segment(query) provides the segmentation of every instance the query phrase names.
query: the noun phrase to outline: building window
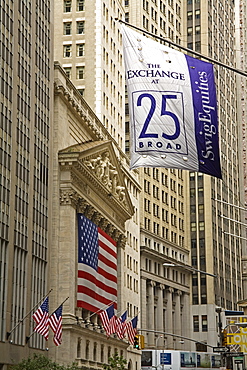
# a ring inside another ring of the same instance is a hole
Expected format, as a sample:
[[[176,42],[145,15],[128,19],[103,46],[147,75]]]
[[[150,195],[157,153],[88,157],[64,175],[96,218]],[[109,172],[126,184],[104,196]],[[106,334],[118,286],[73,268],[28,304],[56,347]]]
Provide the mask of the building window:
[[[201,319],[202,317],[202,330],[203,332],[207,332],[208,330],[207,315],[202,315]]]
[[[193,14],[193,12],[192,11],[188,11],[187,14],[187,19],[188,21],[192,20]]]
[[[196,42],[195,43],[195,51],[200,52],[201,52],[201,43],[202,42],[198,41]]]
[[[77,11],[84,11],[84,6],[85,0],[77,0]]]
[[[72,2],[72,0],[64,0],[64,11],[65,13],[70,12],[71,12]]]
[[[65,67],[64,70],[66,74],[66,75],[70,80],[71,78],[71,67]]]
[[[83,56],[84,56],[84,43],[82,44],[77,44],[77,55],[78,57]]]
[[[73,22],[64,22],[64,35],[71,35],[72,23]]]
[[[192,36],[193,29],[191,28],[193,27],[188,27],[187,32],[187,36]]]
[[[84,73],[85,67],[77,67],[76,72],[77,72],[76,75],[77,79],[84,79]]]
[[[84,95],[84,89],[78,89],[78,91],[83,97]]]
[[[195,17],[196,19],[200,19],[200,9],[196,10],[195,11]]]
[[[192,233],[194,231],[196,231],[196,222],[191,222],[191,229]]]
[[[84,33],[85,23],[84,21],[80,21],[78,22],[77,23],[77,34],[82,34]]]
[[[195,33],[196,35],[200,34],[201,30],[200,24],[199,26],[196,26],[195,29]]]
[[[202,221],[200,222],[199,223],[199,231],[204,231],[205,229],[205,225],[203,221]],[[195,231],[195,230],[194,229],[194,231]]]
[[[71,52],[72,45],[64,45],[64,56],[65,58],[73,56],[72,55],[72,50]]]
[[[199,317],[200,316],[196,315],[194,316],[193,317],[193,331],[195,332],[199,332]]]

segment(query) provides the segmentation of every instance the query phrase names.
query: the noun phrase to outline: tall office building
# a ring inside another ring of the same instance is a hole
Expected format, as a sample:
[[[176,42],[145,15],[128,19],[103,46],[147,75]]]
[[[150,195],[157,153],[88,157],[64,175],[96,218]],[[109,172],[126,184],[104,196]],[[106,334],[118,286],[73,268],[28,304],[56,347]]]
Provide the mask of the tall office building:
[[[169,267],[169,264],[180,264],[185,265],[190,263],[188,244],[186,237],[186,212],[187,208],[186,197],[186,186],[188,173],[178,170],[159,168],[139,168],[142,189],[140,205],[141,285],[141,327],[144,331],[147,348],[192,349],[190,341],[182,344],[179,336],[190,337],[190,273],[185,269],[176,269],[176,267]],[[174,42],[178,44],[182,44],[182,23],[183,1],[157,1],[125,1],[125,21],[146,31],[165,40]],[[126,114],[126,152],[128,153],[129,116]],[[177,338],[166,334],[161,335],[162,332],[177,334]],[[156,38],[157,43],[163,40]]]
[[[242,274],[241,258],[242,254],[241,231],[241,211],[239,207],[243,204],[242,147],[242,125],[241,118],[238,113],[237,73],[227,68],[221,67],[215,62],[214,66],[217,91],[220,148],[222,172],[222,180],[197,173],[190,173],[190,216],[191,254],[191,263],[194,268],[217,275],[217,279],[201,273],[194,275],[192,281],[192,298],[193,336],[199,340],[216,345],[218,329],[215,310],[217,307],[222,310],[237,310],[237,301],[242,298]],[[238,10],[231,1],[210,1],[205,2],[188,0],[184,12],[184,32],[187,36],[187,47],[232,67],[236,67],[235,40],[235,14]]]
[[[117,142],[120,148],[124,149],[124,113],[125,109],[124,100],[124,69],[122,56],[121,43],[120,23],[115,20],[115,18],[122,19],[124,13],[121,1],[117,0],[111,0],[104,1],[98,0],[94,1],[76,0],[57,0],[54,2],[55,8],[55,59],[60,62],[71,80],[112,136]]]
[[[110,0],[106,1],[66,1],[56,0],[55,5],[55,59],[59,61],[74,84],[120,147],[128,155],[129,144],[129,125],[127,99],[125,101],[124,72],[120,27],[119,23],[115,18],[122,19],[157,35],[181,44],[182,28],[183,1],[127,1],[123,2]],[[126,223],[127,237],[124,272],[127,291],[132,291],[126,302],[130,313],[135,314],[137,306],[135,296],[142,295],[139,326],[144,329],[167,330],[179,334],[187,335],[190,329],[189,320],[189,272],[176,271],[162,265],[166,262],[189,263],[189,253],[185,233],[186,196],[185,188],[187,174],[176,170],[139,170],[142,191],[140,204],[136,204],[135,217]],[[153,347],[158,337],[155,333],[144,332],[147,346]],[[170,348],[179,348],[180,344],[172,339],[165,337],[158,345],[168,344]],[[137,230],[134,218],[140,218],[141,228]],[[142,274],[139,286],[139,275],[132,274],[141,268]],[[182,326],[182,319],[186,322],[188,326]],[[139,249],[141,244],[141,261]]]
[[[122,207],[109,211],[108,203],[114,200],[114,195],[109,192],[105,199],[105,205],[99,203],[94,205],[106,217],[115,218],[112,222],[112,230],[117,225],[124,229],[126,239],[118,249],[118,316],[127,308],[129,320],[140,313],[140,263],[139,256],[140,251],[139,202],[140,188],[137,170],[131,174],[128,170],[128,158],[123,152],[125,145],[125,128],[124,124],[125,108],[124,100],[125,88],[124,70],[122,54],[120,24],[116,19],[123,18],[124,10],[121,2],[113,0],[101,1],[87,1],[75,0],[69,1],[55,0],[55,58],[62,66],[67,76],[96,115],[98,120],[102,122],[104,129],[103,134],[100,139],[102,144],[111,139],[123,172],[125,184],[133,206],[134,214],[129,220],[127,216],[123,223],[124,212],[119,212]],[[125,342],[121,342],[111,338],[108,342],[104,333],[98,334],[94,331],[82,330],[79,336],[74,337],[75,333],[71,329],[70,343],[75,344],[74,338],[80,341],[78,345],[82,351],[77,351],[79,360],[82,364],[92,362],[96,368],[97,363],[108,361],[106,357],[116,350],[127,358],[130,368],[136,369],[140,364],[140,354]],[[69,118],[70,132],[62,146],[60,141],[56,147],[56,152],[76,143],[83,145],[84,141],[95,141],[95,137],[87,137],[79,132],[83,128],[72,128],[74,119]],[[90,318],[92,313],[77,308],[76,315],[81,318]],[[99,143],[91,142],[91,146],[97,152]],[[75,308],[70,306],[68,315],[75,315]],[[96,344],[101,350],[101,355],[95,353]],[[96,324],[97,320],[95,314],[91,320]],[[59,349],[55,355],[59,358],[60,354]],[[95,223],[99,223],[101,219],[97,218]],[[77,356],[73,354],[72,361]],[[84,349],[87,345],[86,355]],[[67,361],[70,355],[66,355]],[[71,207],[71,212],[75,211]]]
[[[236,49],[237,64],[237,68],[242,71],[246,71],[246,65],[247,61],[246,56],[247,45],[246,40],[246,32],[247,28],[246,19],[246,9],[247,5],[245,0],[237,0],[236,3],[236,36],[236,45],[238,45]],[[237,84],[238,84],[239,118],[242,124],[242,131],[243,153],[243,166],[244,190],[243,209],[246,209],[247,199],[247,178],[246,173],[247,169],[246,164],[246,115],[247,111],[245,98],[246,94],[247,85],[245,76],[239,75],[238,77]],[[246,263],[247,259],[246,240],[247,237],[246,228],[242,227],[242,241],[243,245],[242,250],[243,272],[243,293],[245,298],[247,290],[247,268]],[[247,216],[246,212],[243,216],[243,220],[246,225]]]
[[[49,188],[52,169],[50,160],[51,146],[51,123],[53,108],[52,104],[53,84],[53,11],[52,4],[49,0],[19,1],[8,0],[0,2],[1,26],[0,39],[1,57],[1,70],[0,105],[1,109],[0,128],[0,156],[1,172],[0,202],[1,206],[0,265],[0,348],[1,354],[0,365],[13,363],[35,350],[45,348],[44,340],[33,335],[27,343],[25,339],[33,333],[33,325],[28,314],[34,306],[47,293],[48,285],[48,268],[50,237],[49,231],[50,199]]]

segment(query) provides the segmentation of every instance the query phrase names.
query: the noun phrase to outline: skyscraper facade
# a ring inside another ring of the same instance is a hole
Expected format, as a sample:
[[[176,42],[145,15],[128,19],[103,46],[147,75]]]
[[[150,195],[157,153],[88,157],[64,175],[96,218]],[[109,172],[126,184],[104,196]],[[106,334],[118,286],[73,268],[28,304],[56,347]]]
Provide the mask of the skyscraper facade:
[[[198,340],[213,343],[217,343],[217,319],[211,319],[217,316],[215,311],[217,307],[222,310],[236,310],[238,300],[242,298],[241,263],[242,250],[241,235],[241,206],[243,198],[242,155],[242,129],[241,118],[238,114],[237,74],[228,68],[220,66],[214,63],[215,81],[217,88],[219,133],[222,173],[222,181],[199,173],[190,173],[190,208],[191,264],[194,268],[217,275],[217,279],[200,273],[192,277],[192,297],[193,334]],[[187,36],[187,47],[224,64],[236,68],[235,39],[235,14],[237,10],[231,1],[209,1],[205,2],[188,0],[184,12],[184,31]]]
[[[189,303],[190,283],[190,273],[186,270],[168,266],[171,264],[180,264],[185,265],[190,263],[189,258],[188,240],[186,240],[186,229],[187,195],[186,191],[188,178],[188,173],[178,170],[159,168],[139,168],[140,180],[142,188],[140,206],[141,283],[141,327],[144,331],[147,347],[151,348],[190,349],[192,344],[188,342],[181,346],[180,340],[166,334],[162,336],[156,332],[172,333],[189,337],[190,327],[190,307]],[[182,29],[183,1],[153,1],[125,1],[125,21],[154,35],[157,42],[171,41],[182,45]],[[126,152],[129,152],[129,118],[127,110],[126,119]]]
[[[53,108],[52,102],[53,70],[53,32],[52,28],[53,12],[52,4],[49,0],[45,1],[22,1],[16,2],[11,0],[0,2],[1,16],[1,31],[0,35],[1,53],[1,89],[0,93],[1,101],[0,136],[1,144],[1,186],[0,190],[1,218],[0,253],[1,257],[0,310],[1,315],[0,336],[1,363],[9,363],[25,356],[31,348],[35,350],[45,348],[44,340],[33,336],[26,347],[27,337],[31,336],[33,329],[28,313],[47,292],[48,288],[47,282],[50,238],[48,221],[50,213],[49,175],[52,171],[50,159],[51,149],[51,123]]]
[[[121,148],[124,149],[124,87],[125,83],[124,76],[124,70],[121,47],[121,42],[120,23],[114,20],[123,18],[124,12],[121,1],[116,0],[112,1],[103,1],[99,0],[93,1],[76,0],[58,1],[54,1],[55,9],[55,38],[60,41],[55,43],[55,59],[61,63],[68,76],[80,92]]]

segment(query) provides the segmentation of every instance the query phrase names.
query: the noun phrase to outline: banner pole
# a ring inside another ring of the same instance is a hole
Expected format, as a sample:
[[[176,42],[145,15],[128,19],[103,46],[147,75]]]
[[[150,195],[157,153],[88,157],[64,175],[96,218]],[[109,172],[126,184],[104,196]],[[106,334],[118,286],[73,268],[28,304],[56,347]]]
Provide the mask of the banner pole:
[[[137,30],[148,35],[152,37],[160,40],[179,49],[183,50],[191,54],[193,54],[210,62],[213,63],[230,70],[243,76],[247,77],[247,72],[245,72],[236,68],[232,67],[214,59],[204,55],[191,49],[185,47],[172,41],[166,39],[157,35],[153,34],[152,33],[133,25],[126,22],[115,17],[115,21],[117,21]]]

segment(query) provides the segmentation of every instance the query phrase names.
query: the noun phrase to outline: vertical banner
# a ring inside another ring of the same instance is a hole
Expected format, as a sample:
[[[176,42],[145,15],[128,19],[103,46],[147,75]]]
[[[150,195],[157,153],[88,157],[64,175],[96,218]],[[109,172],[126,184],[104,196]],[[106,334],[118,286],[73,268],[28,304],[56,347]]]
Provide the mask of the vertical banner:
[[[221,172],[219,154],[217,108],[216,91],[212,64],[193,58],[150,39],[122,24],[123,46],[129,103],[131,134],[130,141],[131,169],[139,167],[159,167],[174,168],[197,171],[221,178]]]

